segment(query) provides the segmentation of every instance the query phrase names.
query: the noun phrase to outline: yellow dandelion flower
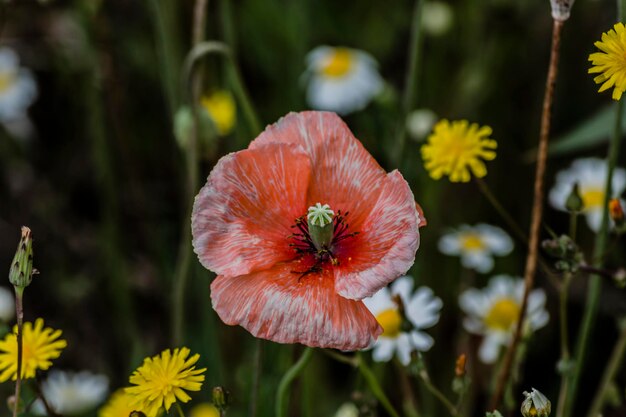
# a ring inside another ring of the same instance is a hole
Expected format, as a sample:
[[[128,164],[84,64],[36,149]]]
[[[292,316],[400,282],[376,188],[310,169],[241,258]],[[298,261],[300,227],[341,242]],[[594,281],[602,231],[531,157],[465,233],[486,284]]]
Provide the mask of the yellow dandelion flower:
[[[132,411],[140,411],[130,405],[131,397],[127,394],[123,388],[117,390],[111,395],[109,399],[104,406],[100,409],[98,413],[98,417],[128,417]]]
[[[438,122],[434,127],[434,131],[427,139],[428,143],[424,144],[421,149],[422,156],[425,162],[425,168],[433,179],[439,179],[445,175],[453,182],[468,182],[471,177],[470,172],[476,177],[481,178],[488,174],[483,160],[493,160],[496,156],[495,150],[497,146],[496,141],[488,138],[493,130],[488,126],[479,127],[476,123],[469,124],[468,120],[463,120],[450,122],[444,119]]]
[[[598,84],[602,83],[599,92],[602,92],[614,86],[612,97],[615,100],[619,100],[626,89],[626,30],[624,24],[616,23],[614,28],[603,34],[601,40],[594,43],[595,46],[602,51],[590,54],[589,59],[593,66],[587,71],[590,73],[600,73],[593,80]]]
[[[67,341],[58,338],[62,335],[62,330],[55,330],[51,328],[44,328],[44,323],[43,319],[39,318],[35,321],[34,327],[30,322],[23,323],[23,348],[21,378],[26,379],[35,377],[36,370],[47,370],[52,364],[51,360],[59,357],[62,349],[67,346]],[[17,326],[15,326],[12,333],[7,334],[4,339],[0,341],[0,382],[6,382],[10,377],[13,381],[17,379]]]
[[[145,358],[143,364],[130,376],[130,383],[136,385],[126,388],[126,393],[132,397],[129,405],[141,410],[149,417],[155,417],[162,406],[168,412],[172,404],[179,400],[184,403],[188,402],[191,398],[185,391],[199,391],[205,378],[203,374],[207,368],[195,369],[194,364],[200,359],[198,354],[189,357],[190,349],[183,347],[172,352],[168,349],[151,358]]]
[[[201,97],[201,105],[207,112],[212,120],[215,124],[218,134],[224,136],[231,132],[236,122],[236,106],[234,98],[229,91],[219,90],[209,95]]]

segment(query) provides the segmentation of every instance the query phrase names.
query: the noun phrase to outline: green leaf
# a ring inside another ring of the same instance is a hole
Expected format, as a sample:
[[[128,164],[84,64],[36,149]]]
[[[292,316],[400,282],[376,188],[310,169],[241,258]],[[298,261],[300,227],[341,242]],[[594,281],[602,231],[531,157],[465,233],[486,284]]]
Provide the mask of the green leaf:
[[[563,155],[588,149],[607,142],[611,134],[614,125],[615,111],[615,107],[611,105],[602,109],[586,120],[581,123],[569,132],[553,141],[549,147],[549,154],[552,156]],[[622,132],[626,134],[626,124],[622,123]],[[626,114],[626,112],[622,112],[622,119]]]

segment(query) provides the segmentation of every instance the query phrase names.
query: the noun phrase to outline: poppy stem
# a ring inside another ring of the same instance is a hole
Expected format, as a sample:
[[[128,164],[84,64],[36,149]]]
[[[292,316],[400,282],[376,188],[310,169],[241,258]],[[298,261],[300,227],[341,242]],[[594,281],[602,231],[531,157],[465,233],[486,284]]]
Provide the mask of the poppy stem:
[[[439,400],[448,410],[451,416],[455,417],[459,416],[458,410],[438,388],[433,385],[427,372],[425,368],[419,372],[419,376],[421,380],[424,385],[433,396]]]
[[[497,409],[501,401],[510,376],[525,320],[529,294],[533,287],[537,266],[540,229],[543,211],[544,195],[544,180],[547,158],[548,142],[550,130],[550,121],[554,91],[558,68],[561,34],[564,21],[553,19],[553,27],[550,59],[544,96],[543,107],[534,186],[534,193],[528,249],[524,277],[525,285],[519,317],[511,343],[506,353],[494,394],[490,402],[490,409]]]
[[[357,352],[358,368],[373,394],[391,417],[399,417],[399,413],[395,409],[385,394],[376,377],[366,363],[361,352]]]
[[[290,386],[293,381],[305,367],[311,358],[314,348],[306,347],[303,353],[296,363],[285,373],[279,384],[276,397],[275,408],[275,417],[282,417],[286,416],[287,408],[287,395]]]
[[[262,370],[262,339],[257,338],[255,342],[254,351],[254,369],[252,385],[250,397],[249,417],[256,417],[257,411],[258,395],[261,376]]]

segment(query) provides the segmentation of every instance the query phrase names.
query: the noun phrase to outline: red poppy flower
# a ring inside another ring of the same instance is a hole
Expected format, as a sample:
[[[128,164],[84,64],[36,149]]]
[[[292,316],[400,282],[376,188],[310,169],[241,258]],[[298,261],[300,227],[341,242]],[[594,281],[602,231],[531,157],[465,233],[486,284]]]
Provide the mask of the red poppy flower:
[[[408,270],[413,263],[419,243],[419,228],[424,221],[408,184],[397,170],[386,174],[336,114],[324,112],[290,113],[267,129],[244,150],[227,155],[220,159],[196,198],[192,218],[193,245],[202,265],[218,275],[211,285],[212,306],[226,324],[242,326],[255,336],[283,343],[301,343],[306,345],[351,350],[364,348],[383,331],[361,300],[371,295]]]

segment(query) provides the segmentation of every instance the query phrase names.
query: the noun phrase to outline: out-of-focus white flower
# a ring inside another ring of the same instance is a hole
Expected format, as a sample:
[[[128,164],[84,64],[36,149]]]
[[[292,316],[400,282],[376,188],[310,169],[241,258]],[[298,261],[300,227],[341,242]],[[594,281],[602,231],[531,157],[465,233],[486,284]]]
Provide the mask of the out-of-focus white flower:
[[[345,402],[347,403],[344,403],[340,406],[335,414],[335,417],[358,417],[359,415],[359,411],[357,407],[354,403],[349,402]]]
[[[312,50],[307,56],[307,70],[304,77],[308,78],[307,95],[307,100],[310,106],[315,109],[333,111],[343,115],[365,108],[372,98],[382,91],[384,84],[382,79],[378,72],[376,62],[372,56],[363,51],[342,47],[321,46]]]
[[[466,330],[472,333],[484,336],[479,352],[480,359],[485,363],[491,364],[496,361],[501,347],[509,344],[519,317],[524,289],[524,279],[501,275],[492,277],[487,287],[480,290],[473,288],[466,290],[460,295],[459,302],[461,308],[467,315],[463,323]],[[529,295],[525,321],[525,331],[534,331],[546,325],[549,319],[549,315],[545,308],[546,296],[544,291],[540,289],[533,289]]]
[[[428,1],[423,4],[421,23],[422,21],[422,28],[425,33],[434,36],[438,36],[446,33],[451,28],[454,17],[454,13],[452,8],[448,3],[441,1]]]
[[[106,397],[108,390],[109,379],[103,375],[94,374],[88,371],[82,371],[77,373],[53,370],[49,374],[48,378],[42,384],[42,391],[51,408],[58,413],[67,416],[73,416],[82,414],[98,406]],[[46,411],[41,401],[37,400],[33,405],[33,411],[40,415],[46,415]]]
[[[15,300],[13,291],[10,290],[5,287],[0,287],[0,320],[6,323],[12,320],[15,316]]]
[[[13,50],[2,46],[0,49],[0,122],[4,123],[25,117],[27,108],[32,104],[37,95],[37,87],[30,70],[24,68],[20,68],[18,57]]]
[[[413,294],[413,277],[405,276],[397,279],[389,288],[385,287],[371,297],[363,300],[366,306],[372,313],[383,329],[383,333],[373,345],[373,359],[378,362],[389,361],[396,352],[401,364],[409,365],[412,351],[428,351],[434,343],[433,338],[421,330],[434,326],[438,322],[442,305],[442,300],[435,296],[432,290],[427,287],[420,287]],[[403,326],[403,319],[396,297],[400,299],[404,308],[404,313],[409,322],[407,327]]]
[[[486,224],[478,224],[474,226],[466,225],[462,225],[456,230],[451,230],[440,238],[438,245],[440,251],[445,254],[455,256],[460,256],[462,264],[465,268],[473,269],[484,274],[492,270],[494,262],[493,255],[502,256],[509,254],[513,249],[513,241],[505,231],[498,227]]]
[[[431,109],[416,109],[407,116],[406,125],[407,131],[412,140],[421,141],[431,132],[434,125],[438,120],[437,116]]]
[[[583,213],[591,230],[597,232],[600,228],[602,217],[605,190],[606,176],[608,167],[605,160],[597,158],[583,158],[574,161],[570,167],[559,172],[556,177],[556,182],[549,194],[549,201],[554,208],[566,211],[565,204],[576,182],[579,187],[579,193],[583,201]],[[619,196],[626,187],[626,170],[617,167],[613,172],[612,185],[613,197]]]

